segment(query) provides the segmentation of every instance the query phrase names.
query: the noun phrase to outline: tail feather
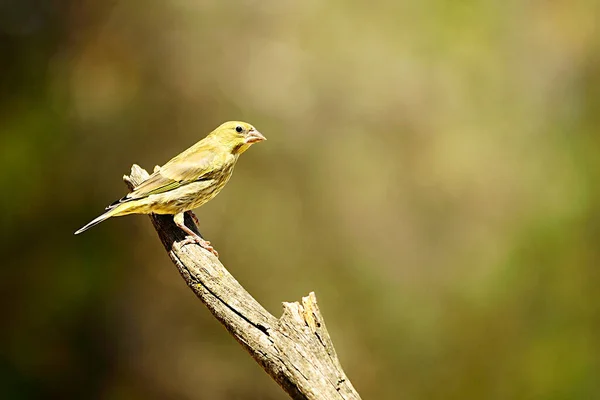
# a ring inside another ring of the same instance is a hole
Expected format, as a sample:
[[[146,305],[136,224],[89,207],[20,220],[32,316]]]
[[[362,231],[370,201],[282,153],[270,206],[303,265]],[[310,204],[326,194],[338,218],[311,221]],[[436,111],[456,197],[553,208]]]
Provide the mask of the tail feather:
[[[113,216],[116,214],[115,209],[115,208],[110,209],[110,210],[99,216],[78,230],[74,233],[76,235],[81,233],[96,225]]]

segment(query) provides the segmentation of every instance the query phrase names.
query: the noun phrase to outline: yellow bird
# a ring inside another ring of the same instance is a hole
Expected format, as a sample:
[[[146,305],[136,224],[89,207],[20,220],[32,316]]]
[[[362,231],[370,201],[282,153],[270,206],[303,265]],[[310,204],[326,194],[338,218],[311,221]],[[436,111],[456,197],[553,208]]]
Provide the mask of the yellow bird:
[[[107,211],[74,233],[79,234],[111,217],[132,214],[172,214],[176,225],[189,235],[184,243],[196,243],[219,256],[210,244],[184,225],[184,213],[201,206],[216,196],[223,188],[230,178],[239,156],[253,144],[267,139],[251,125],[245,122],[231,121],[224,123],[200,141],[174,158],[158,169],[130,193],[107,207]]]

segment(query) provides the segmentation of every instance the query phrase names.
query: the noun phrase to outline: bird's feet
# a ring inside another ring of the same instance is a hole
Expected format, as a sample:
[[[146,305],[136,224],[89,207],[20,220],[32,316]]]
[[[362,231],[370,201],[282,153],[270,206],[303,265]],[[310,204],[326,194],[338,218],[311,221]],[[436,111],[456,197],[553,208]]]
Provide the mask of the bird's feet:
[[[213,254],[218,258],[218,253],[211,245],[209,241],[207,241],[196,235],[194,236],[188,236],[181,242],[180,243],[181,246],[194,243],[199,245]]]

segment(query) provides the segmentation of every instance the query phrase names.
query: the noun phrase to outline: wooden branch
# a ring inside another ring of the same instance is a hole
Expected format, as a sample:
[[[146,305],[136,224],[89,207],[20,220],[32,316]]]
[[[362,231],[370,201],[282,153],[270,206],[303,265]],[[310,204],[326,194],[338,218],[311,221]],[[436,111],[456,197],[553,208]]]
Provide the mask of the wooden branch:
[[[276,382],[294,399],[326,400],[331,399],[361,399],[343,371],[317,304],[316,297],[312,292],[299,303],[283,303],[283,315],[278,319],[265,310],[235,279],[213,254],[195,244],[179,245],[185,238],[184,232],[175,225],[171,215],[151,215],[150,217],[163,245],[189,287],[211,312]],[[130,189],[138,185],[148,177],[148,172],[134,164],[130,176],[123,176]],[[186,212],[185,223],[197,233],[197,228]]]

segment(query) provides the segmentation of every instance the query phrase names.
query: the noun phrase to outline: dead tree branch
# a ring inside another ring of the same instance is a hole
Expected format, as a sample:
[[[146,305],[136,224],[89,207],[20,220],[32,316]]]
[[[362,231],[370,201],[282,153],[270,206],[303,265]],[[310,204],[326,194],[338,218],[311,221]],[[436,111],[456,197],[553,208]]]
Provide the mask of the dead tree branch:
[[[180,245],[186,236],[174,223],[171,216],[150,215],[152,222],[167,252],[189,287],[211,312],[263,368],[293,399],[327,400],[332,399],[361,399],[343,371],[313,293],[303,298],[301,303],[283,303],[283,315],[278,319],[265,310],[236,280],[213,254],[194,244]],[[130,176],[123,176],[130,189],[138,185],[148,177],[148,172],[134,164]],[[185,224],[198,232],[190,217],[186,214]]]

